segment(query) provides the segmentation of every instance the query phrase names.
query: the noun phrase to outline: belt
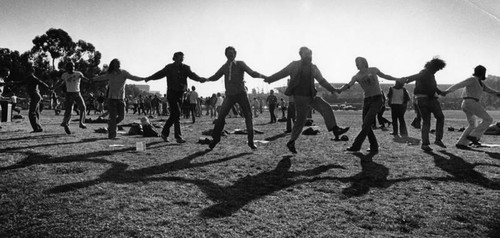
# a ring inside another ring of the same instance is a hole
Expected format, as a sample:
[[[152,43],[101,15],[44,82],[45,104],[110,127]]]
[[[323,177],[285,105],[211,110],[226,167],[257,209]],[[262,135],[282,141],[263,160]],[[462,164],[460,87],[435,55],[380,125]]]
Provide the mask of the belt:
[[[472,97],[463,97],[464,101],[466,99],[471,99],[477,102],[479,102],[479,99]]]

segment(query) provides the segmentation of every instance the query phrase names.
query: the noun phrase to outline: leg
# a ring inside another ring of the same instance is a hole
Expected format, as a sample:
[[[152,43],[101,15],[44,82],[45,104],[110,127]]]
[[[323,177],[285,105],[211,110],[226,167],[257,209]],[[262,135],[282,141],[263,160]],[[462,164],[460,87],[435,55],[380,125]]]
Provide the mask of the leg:
[[[108,138],[112,139],[116,138],[116,132],[118,120],[118,105],[117,100],[112,99],[108,99],[108,110],[109,114],[108,127]]]
[[[362,128],[356,137],[350,149],[352,151],[359,151],[366,137],[369,136],[370,143],[370,147],[373,148],[378,147],[377,141],[372,129],[372,126],[375,122],[378,113],[382,104],[382,97],[376,97],[378,98],[366,99],[364,100],[363,109],[363,119]]]
[[[493,121],[493,119],[486,111],[481,105],[480,103],[474,101],[472,102],[478,106],[474,106],[473,114],[478,117],[482,119],[482,122],[472,131],[470,135],[474,137],[478,140],[481,138],[484,133],[489,127]],[[472,100],[467,100],[470,101]]]
[[[390,105],[391,111],[391,116],[393,123],[392,128],[393,126],[393,134],[394,136],[398,136],[398,119],[397,121],[398,115],[398,105],[396,104],[392,104]]]
[[[462,146],[468,146],[469,142],[470,142],[467,138],[470,134],[475,128],[476,126],[476,119],[473,113],[473,107],[476,106],[472,104],[472,100],[463,100],[461,105],[464,112],[466,116],[468,122],[468,126],[463,132],[461,136],[457,142],[457,145]]]
[[[213,140],[209,146],[210,149],[213,149],[218,142],[220,142],[221,134],[224,127],[225,122],[225,118],[228,114],[232,108],[235,102],[233,96],[231,95],[227,95],[224,99],[217,118],[212,134]]]
[[[242,113],[245,118],[245,122],[248,135],[248,146],[253,149],[254,149],[258,148],[254,145],[254,136],[253,121],[250,103],[249,101],[246,93],[242,93],[242,94],[237,95],[237,99],[238,103],[240,106]]]
[[[441,142],[444,135],[444,124],[445,118],[441,108],[440,103],[437,99],[435,99],[432,101],[433,107],[432,105],[434,117],[436,118],[436,128],[435,141],[440,142]]]
[[[80,113],[80,128],[86,128],[85,125],[86,109],[84,101],[80,93],[77,93],[75,99],[76,102],[78,106]]]
[[[325,122],[328,131],[332,131],[337,125],[335,116],[333,110],[329,104],[323,99],[321,97],[315,96],[317,97],[314,97],[310,105],[314,109],[319,112],[322,116]]]
[[[430,128],[431,112],[429,109],[429,103],[430,99],[424,98],[420,98],[422,99],[417,99],[417,102],[418,110],[420,113],[422,120],[421,136],[422,142],[422,146],[428,146],[430,143],[429,136]]]

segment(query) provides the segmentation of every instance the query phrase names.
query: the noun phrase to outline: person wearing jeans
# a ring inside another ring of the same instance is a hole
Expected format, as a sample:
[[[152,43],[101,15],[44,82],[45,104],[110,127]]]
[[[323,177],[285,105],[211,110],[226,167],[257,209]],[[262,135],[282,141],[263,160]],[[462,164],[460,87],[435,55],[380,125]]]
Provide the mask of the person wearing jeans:
[[[438,100],[438,95],[445,95],[442,91],[437,88],[437,83],[435,78],[435,74],[446,66],[446,64],[442,59],[434,58],[425,64],[424,69],[417,74],[407,77],[402,78],[400,82],[409,83],[415,81],[414,93],[417,103],[417,108],[421,114],[422,120],[421,134],[422,140],[421,149],[427,152],[432,151],[429,138],[431,114],[432,113],[436,119],[436,127],[435,140],[434,144],[445,149],[447,147],[442,141],[444,133],[444,115],[441,108],[440,103]]]
[[[488,114],[479,101],[483,91],[491,94],[495,94],[500,97],[500,92],[492,89],[484,84],[484,80],[486,79],[486,68],[479,64],[474,70],[473,76],[448,88],[444,93],[447,94],[461,88],[465,88],[462,93],[463,100],[461,105],[462,109],[466,115],[467,120],[469,124],[465,131],[462,134],[455,146],[459,149],[471,149],[467,146],[471,143],[476,145],[480,145],[479,141],[481,137],[493,121],[492,117]],[[476,126],[476,118],[480,118],[482,122]]]
[[[108,81],[108,86],[107,103],[109,115],[108,126],[108,139],[116,139],[117,124],[121,122],[124,118],[125,114],[125,84],[127,79],[130,79],[134,81],[142,81],[145,79],[140,77],[134,76],[125,70],[120,69],[120,61],[117,59],[113,59],[110,63],[108,69],[106,73],[91,80],[94,81]]]
[[[408,137],[408,133],[407,128],[404,117],[407,107],[408,102],[410,99],[409,95],[407,91],[404,87],[404,84],[400,82],[396,82],[395,86],[390,88],[388,94],[388,102],[391,109],[391,113],[393,128],[392,136],[398,137],[400,132],[401,137]],[[400,130],[398,134],[398,129]],[[399,129],[398,127],[399,123]]]
[[[370,144],[370,153],[377,153],[379,149],[379,145],[373,131],[372,126],[375,122],[378,113],[384,102],[383,95],[381,91],[377,75],[378,76],[390,80],[398,80],[390,75],[383,74],[378,68],[373,67],[369,67],[366,59],[362,57],[358,57],[354,60],[359,71],[357,74],[353,76],[352,80],[336,91],[340,92],[339,93],[352,87],[356,82],[359,83],[364,92],[362,119],[362,125],[361,130],[356,137],[351,147],[347,148],[346,151],[356,152],[360,150],[364,141],[367,136]]]
[[[328,130],[333,132],[336,137],[347,132],[350,128],[340,128],[337,124],[333,110],[329,104],[322,98],[316,95],[317,92],[314,85],[314,80],[318,80],[319,84],[332,93],[336,91],[334,87],[328,83],[321,73],[318,67],[312,63],[312,50],[306,47],[301,47],[299,50],[300,60],[291,62],[290,64],[278,72],[265,79],[265,82],[271,83],[283,78],[290,76],[290,80],[285,91],[285,95],[294,97],[296,116],[296,122],[293,126],[292,133],[290,139],[286,145],[290,152],[297,153],[295,146],[295,142],[301,133],[307,119],[308,114],[312,108],[319,112],[323,117]]]

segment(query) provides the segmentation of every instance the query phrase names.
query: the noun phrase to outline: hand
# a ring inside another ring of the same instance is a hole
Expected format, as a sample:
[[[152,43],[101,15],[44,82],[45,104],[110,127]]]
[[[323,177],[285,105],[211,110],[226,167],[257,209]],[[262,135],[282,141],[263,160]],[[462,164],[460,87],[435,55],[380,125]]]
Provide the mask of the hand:
[[[444,97],[450,92],[447,91],[440,91],[442,92],[438,92],[438,94]]]
[[[201,83],[205,83],[207,80],[208,82],[207,78],[201,77],[200,80]]]
[[[144,78],[144,80],[146,83],[151,80],[148,78]]]
[[[406,84],[407,82],[406,78],[398,78],[400,79],[396,79],[396,81],[402,84]]]

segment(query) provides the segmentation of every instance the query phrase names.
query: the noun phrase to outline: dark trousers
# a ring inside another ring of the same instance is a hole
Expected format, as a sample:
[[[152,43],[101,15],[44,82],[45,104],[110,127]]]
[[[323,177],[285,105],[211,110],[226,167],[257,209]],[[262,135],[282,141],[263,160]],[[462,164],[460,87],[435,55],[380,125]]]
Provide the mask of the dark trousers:
[[[168,91],[167,94],[167,99],[168,103],[170,106],[170,115],[165,124],[162,130],[162,134],[167,137],[169,136],[171,126],[174,125],[174,136],[176,139],[180,139],[182,135],[181,133],[180,126],[180,122],[181,108],[183,92],[181,91]]]
[[[407,128],[406,125],[404,117],[406,110],[406,105],[400,104],[392,104],[390,105],[391,109],[391,114],[393,126],[393,131],[394,135],[398,135],[398,123],[399,125],[399,133],[403,136],[408,136]]]
[[[253,144],[254,132],[253,127],[251,106],[246,93],[242,93],[235,95],[226,95],[223,102],[217,119],[215,125],[212,136],[215,141],[220,141],[221,134],[224,127],[225,122],[225,118],[236,103],[240,105],[242,113],[245,118],[246,127],[248,135],[248,142]]]
[[[42,129],[41,125],[39,123],[39,113],[40,109],[39,106],[41,101],[41,97],[40,94],[32,94],[34,95],[30,95],[30,100],[29,111],[28,115],[30,123],[34,131],[38,131]]]
[[[444,131],[444,115],[441,108],[440,103],[436,98],[418,98],[417,103],[418,109],[422,117],[422,130],[421,128],[422,145],[430,145],[429,134],[430,130],[431,112],[436,119],[436,126],[435,141],[441,141],[443,137]]]
[[[293,123],[295,123],[296,115],[296,111],[295,104],[294,102],[290,102],[288,103],[287,114],[287,118],[286,131],[291,131],[292,129]]]
[[[421,128],[421,115],[419,109],[418,111],[418,106],[416,102],[416,99],[415,102],[413,104],[414,111],[416,115],[416,116],[412,122],[411,125],[416,128]]]
[[[269,110],[271,119],[271,123],[278,121],[276,119],[276,117],[274,111],[276,107],[276,104],[269,104]]]
[[[190,105],[190,112],[192,116],[192,122],[195,123],[196,112],[196,108],[197,104],[195,103],[193,104],[192,102]]]
[[[368,97],[364,99],[362,117],[363,117],[362,128],[356,137],[352,145],[353,148],[360,149],[367,136],[370,144],[370,148],[374,149],[378,149],[378,143],[374,133],[371,126],[375,123],[376,117],[382,105],[382,95],[378,95],[376,96]]]
[[[65,126],[69,126],[69,122],[70,122],[73,105],[76,101],[77,106],[78,104],[80,119],[80,125],[84,125],[85,123],[85,113],[86,109],[84,101],[80,93],[81,92],[67,92],[66,94],[65,109],[64,117],[62,125]]]
[[[117,124],[123,121],[125,113],[125,104],[124,100],[118,99],[108,99],[108,110],[109,114],[108,129],[108,137],[111,138],[116,138]]]

